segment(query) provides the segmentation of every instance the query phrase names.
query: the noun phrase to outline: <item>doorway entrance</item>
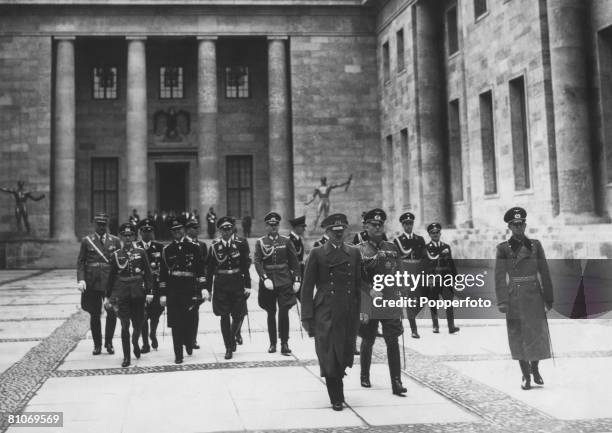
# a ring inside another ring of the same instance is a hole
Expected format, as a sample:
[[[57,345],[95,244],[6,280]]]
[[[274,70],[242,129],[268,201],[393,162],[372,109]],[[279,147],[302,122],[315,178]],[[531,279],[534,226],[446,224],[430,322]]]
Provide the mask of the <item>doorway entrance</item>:
[[[188,191],[189,167],[189,162],[183,162],[161,163],[156,163],[157,195],[158,210],[161,212],[165,211],[168,213],[174,212],[175,215],[179,215],[184,211],[189,210]]]

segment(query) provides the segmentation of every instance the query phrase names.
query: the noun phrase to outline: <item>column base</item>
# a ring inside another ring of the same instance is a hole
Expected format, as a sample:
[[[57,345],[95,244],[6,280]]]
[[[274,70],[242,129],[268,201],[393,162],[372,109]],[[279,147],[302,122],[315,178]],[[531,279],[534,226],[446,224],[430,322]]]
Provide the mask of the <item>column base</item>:
[[[559,225],[580,225],[603,224],[610,223],[610,217],[605,217],[599,216],[592,212],[575,213],[573,212],[562,212],[553,219],[553,223]]]

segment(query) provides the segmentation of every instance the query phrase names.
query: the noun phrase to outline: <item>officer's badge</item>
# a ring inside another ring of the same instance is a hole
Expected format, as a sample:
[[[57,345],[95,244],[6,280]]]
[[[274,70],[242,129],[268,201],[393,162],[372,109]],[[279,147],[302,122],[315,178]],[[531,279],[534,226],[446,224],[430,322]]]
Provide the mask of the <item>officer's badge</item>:
[[[140,273],[141,271],[142,270],[138,267],[137,266],[134,270],[135,273]]]
[[[449,254],[449,252],[450,252],[448,248],[446,248],[442,250],[441,254],[445,254],[443,255]]]
[[[155,252],[154,254],[153,252],[153,257],[160,257],[161,253],[159,252]]]
[[[381,219],[381,215],[378,214],[374,216],[374,219],[378,221],[382,220]]]
[[[157,263],[153,262],[150,264],[151,268],[155,268],[157,267]]]
[[[520,213],[517,213],[513,216],[517,219],[520,219],[521,217]]]
[[[385,266],[386,269],[391,269],[392,267],[392,263],[390,261],[386,261],[384,266]]]

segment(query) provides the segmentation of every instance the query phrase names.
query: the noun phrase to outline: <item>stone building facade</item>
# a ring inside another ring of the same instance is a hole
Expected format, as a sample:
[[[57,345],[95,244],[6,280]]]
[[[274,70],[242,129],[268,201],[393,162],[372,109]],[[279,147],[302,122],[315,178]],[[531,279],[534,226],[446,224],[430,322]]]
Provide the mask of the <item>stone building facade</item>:
[[[579,255],[580,247],[566,239],[569,232],[581,239],[597,232],[596,242],[583,251],[590,256],[609,256],[612,162],[612,130],[606,121],[612,114],[612,6],[605,0],[205,0],[142,0],[0,1],[0,186],[6,187],[23,178],[28,188],[48,195],[45,200],[28,205],[34,232],[27,244],[4,241],[4,264],[20,264],[10,257],[36,255],[63,242],[70,243],[89,230],[93,213],[104,209],[123,222],[134,208],[142,215],[149,210],[198,209],[202,216],[213,205],[219,214],[252,215],[257,225],[271,208],[288,217],[305,213],[312,223],[316,205],[304,206],[323,175],[336,184],[354,174],[350,188],[332,192],[332,210],[346,212],[357,229],[360,211],[379,205],[390,211],[390,231],[398,230],[397,216],[408,209],[416,214],[420,228],[435,219],[450,229],[446,236],[472,256],[489,256],[487,249],[474,253],[484,236],[493,241],[505,235],[501,215],[510,205],[526,206],[535,235],[549,239],[557,256]],[[0,194],[0,235],[9,240],[14,227],[11,196]]]

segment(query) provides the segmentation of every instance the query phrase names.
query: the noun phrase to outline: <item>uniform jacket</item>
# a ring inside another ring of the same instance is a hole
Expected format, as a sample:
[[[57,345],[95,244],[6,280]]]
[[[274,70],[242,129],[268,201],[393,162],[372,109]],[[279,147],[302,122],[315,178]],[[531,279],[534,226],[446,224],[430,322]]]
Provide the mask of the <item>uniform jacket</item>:
[[[497,247],[495,270],[496,293],[498,305],[506,307],[507,330],[510,348],[513,359],[526,360],[530,361],[550,358],[551,354],[549,333],[545,310],[545,304],[552,307],[553,299],[553,289],[549,271],[543,248],[539,241],[525,238],[524,243],[512,238],[508,241],[500,243]],[[511,246],[516,241],[518,249],[515,253]]]
[[[366,230],[356,233],[353,239],[353,245],[357,245],[361,243],[366,242],[369,240],[369,236],[368,232]],[[388,240],[386,236],[387,235],[383,233],[382,238],[383,242]]]
[[[256,270],[261,280],[265,279],[266,276],[272,280],[275,287],[281,287],[290,285],[295,281],[301,281],[300,268],[296,252],[292,243],[288,237],[279,235],[274,239],[267,235],[258,239],[255,247],[254,260]]]
[[[151,269],[153,276],[154,286],[159,282],[159,277],[162,257],[161,256],[164,246],[162,243],[152,240],[147,244],[141,240],[141,241],[136,242],[136,247],[144,250],[147,256]]]
[[[97,232],[82,238],[80,250],[77,261],[77,281],[85,280],[86,284],[86,290],[92,290],[105,292],[108,282],[108,277],[110,270],[110,256],[117,250],[121,248],[121,241],[116,237],[108,233],[104,235],[105,239],[103,244]]]
[[[431,240],[425,247],[423,254],[424,264],[426,272],[434,274],[445,275],[456,275],[457,273],[456,267],[453,259],[450,245],[440,241],[436,244]]]
[[[160,296],[171,296],[176,292],[190,292],[195,295],[199,294],[206,281],[200,248],[191,242],[173,241],[164,248],[162,252],[162,260],[160,272]]]
[[[115,251],[111,257],[110,264],[111,267],[106,292],[106,297],[129,298],[144,298],[147,294],[154,295],[153,277],[146,251],[132,244],[121,249]]]
[[[424,268],[424,264],[423,257],[425,254],[424,250],[426,245],[424,238],[413,233],[410,236],[404,232],[393,240],[394,245],[398,248],[400,260],[399,263],[399,268],[400,272],[407,272],[410,274],[419,274]],[[414,288],[407,288],[403,291],[404,295],[421,296],[420,287]]]
[[[315,346],[322,376],[342,377],[345,368],[353,365],[354,343],[359,322],[361,278],[361,255],[357,249],[346,244],[336,248],[330,241],[320,248],[313,249],[309,256],[306,264],[301,296],[302,308],[302,320],[310,321],[315,338]]]
[[[237,287],[227,287],[232,289],[239,290],[251,287],[251,282],[249,270],[250,266],[250,252],[248,243],[244,238],[233,237],[229,239],[227,246],[223,241],[222,238],[218,238],[213,241],[208,254],[207,271],[207,290],[212,291],[213,277],[215,281],[215,287],[225,287],[229,284],[234,283],[238,279],[241,284]],[[235,271],[237,273],[228,273]]]
[[[373,286],[375,275],[394,275],[399,268],[399,251],[393,243],[383,240],[377,245],[371,241],[363,242],[356,246],[361,254],[363,272],[363,276],[366,284],[362,286],[361,310],[372,318],[379,319],[384,319],[399,318],[401,315],[401,310],[397,308],[384,308],[380,307],[374,308],[372,295],[370,293]],[[394,286],[385,286],[379,293],[385,299],[399,299],[401,295],[398,287]]]
[[[204,269],[205,271],[208,258],[208,252],[209,254],[208,248],[206,243],[196,238],[190,238],[187,236],[185,236],[184,241],[193,243],[194,245],[198,246],[199,249],[201,254],[201,262]]]
[[[293,244],[294,248],[296,252],[297,258],[300,263],[304,261],[304,246],[303,241],[301,237],[296,235],[295,233],[291,232],[289,236],[289,238]]]

